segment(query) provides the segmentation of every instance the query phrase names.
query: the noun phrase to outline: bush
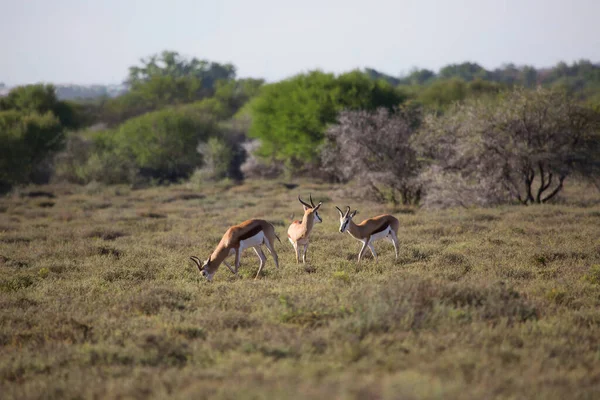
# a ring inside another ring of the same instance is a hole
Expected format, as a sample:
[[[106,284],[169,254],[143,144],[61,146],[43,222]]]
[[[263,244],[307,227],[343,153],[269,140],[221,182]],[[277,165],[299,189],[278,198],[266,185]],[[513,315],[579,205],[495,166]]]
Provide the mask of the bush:
[[[64,142],[64,131],[57,117],[49,112],[44,114],[32,113],[27,114],[14,110],[0,112],[0,187],[7,188],[15,184],[29,182],[37,175],[40,167],[44,165],[50,155],[61,148]]]
[[[443,116],[430,115],[425,118],[421,131],[414,143],[418,147],[422,157],[431,161],[423,176],[428,184],[426,202],[430,205],[453,205],[457,203],[487,205],[513,201],[524,204],[545,203],[552,200],[563,189],[566,178],[578,176],[598,182],[600,177],[600,114],[582,106],[573,98],[561,91],[540,89],[530,91],[518,88],[501,96],[496,101],[472,101],[457,106]]]
[[[383,107],[373,112],[363,111],[344,111],[339,114],[337,124],[330,127],[326,132],[327,141],[321,152],[321,158],[324,169],[329,172],[336,181],[345,182],[356,180],[360,187],[369,189],[380,201],[389,200],[395,203],[414,204],[419,202],[421,191],[420,185],[416,180],[419,168],[416,153],[410,144],[410,139],[414,132],[413,114],[402,110],[392,113]]]
[[[131,160],[142,176],[157,179],[161,181],[173,181],[183,178],[187,178],[201,162],[201,156],[196,150],[198,143],[209,138],[217,132],[217,126],[214,119],[175,109],[166,109],[159,111],[153,112],[128,120],[116,132],[114,138],[118,155]]]
[[[6,97],[0,99],[0,110],[15,110],[25,114],[36,114],[43,115],[50,113],[57,117],[61,125],[68,128],[74,128],[77,124],[76,111],[72,104],[58,100],[56,96],[55,89],[52,85],[37,84],[33,85],[20,86],[12,89]]]

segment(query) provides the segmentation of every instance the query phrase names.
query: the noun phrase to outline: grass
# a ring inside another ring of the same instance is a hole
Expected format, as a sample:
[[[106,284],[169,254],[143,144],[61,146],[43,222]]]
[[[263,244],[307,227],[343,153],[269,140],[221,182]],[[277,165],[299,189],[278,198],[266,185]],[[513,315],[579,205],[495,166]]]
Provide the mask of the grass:
[[[352,199],[347,188],[305,182],[290,190],[280,182],[249,181],[239,186],[214,185],[198,189],[185,185],[137,190],[121,187],[50,186],[24,189],[0,200],[0,389],[3,399],[46,398],[361,398],[443,398],[464,399],[497,398],[591,399],[600,397],[600,208],[598,197],[580,188],[565,196],[564,204],[486,209],[433,211],[402,209]],[[211,284],[202,280],[189,255],[206,259],[229,225],[254,217],[270,220],[283,241],[292,214],[302,214],[296,195],[312,193],[315,200],[327,199],[320,212],[324,222],[315,226],[306,265],[297,265],[290,243],[276,244],[281,266],[278,271],[269,256],[261,279],[253,281],[259,261],[251,250],[244,254],[239,278],[221,266]],[[401,221],[399,259],[395,259],[391,243],[377,242],[378,262],[367,256],[359,266],[355,261],[361,243],[339,232],[336,205],[360,209],[359,219],[390,211]],[[569,196],[580,199],[583,192],[589,201],[568,202]]]

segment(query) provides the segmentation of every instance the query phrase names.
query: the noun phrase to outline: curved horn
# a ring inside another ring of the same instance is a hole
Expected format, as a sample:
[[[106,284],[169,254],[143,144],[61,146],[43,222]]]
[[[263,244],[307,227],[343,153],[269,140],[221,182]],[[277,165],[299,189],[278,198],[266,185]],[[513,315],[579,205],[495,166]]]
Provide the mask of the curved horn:
[[[309,192],[309,199],[313,209],[314,207],[315,209],[315,205],[312,199],[312,196]]]
[[[342,216],[343,218],[344,214],[340,208],[336,206],[335,207],[338,211],[340,215],[341,218]]]
[[[345,216],[347,216],[348,215],[350,211],[350,207],[348,205],[346,209]]]
[[[189,258],[197,265],[197,266],[200,271],[202,271],[202,266],[199,260],[196,256],[193,256]]]
[[[303,201],[300,197],[300,195],[298,195],[298,199],[302,205],[303,205],[308,208],[314,208],[311,205]]]

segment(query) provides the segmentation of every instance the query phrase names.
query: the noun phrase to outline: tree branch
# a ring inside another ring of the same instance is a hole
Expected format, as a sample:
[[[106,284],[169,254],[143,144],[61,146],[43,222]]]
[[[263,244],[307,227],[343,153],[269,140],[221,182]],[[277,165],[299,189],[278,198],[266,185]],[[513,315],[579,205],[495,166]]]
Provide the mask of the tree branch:
[[[557,187],[545,198],[541,201],[544,203],[551,199],[563,189],[563,183],[566,177],[565,175],[561,175],[559,178],[559,183]]]
[[[527,167],[527,171],[523,171],[525,176],[525,180],[527,195],[527,201],[533,203],[535,200],[532,193],[532,186],[533,180],[535,176],[535,173],[531,167]]]
[[[541,182],[537,192],[536,201],[538,204],[541,203],[541,196],[544,190],[545,184],[546,184],[543,166],[541,162],[538,162],[538,167],[540,172]]]

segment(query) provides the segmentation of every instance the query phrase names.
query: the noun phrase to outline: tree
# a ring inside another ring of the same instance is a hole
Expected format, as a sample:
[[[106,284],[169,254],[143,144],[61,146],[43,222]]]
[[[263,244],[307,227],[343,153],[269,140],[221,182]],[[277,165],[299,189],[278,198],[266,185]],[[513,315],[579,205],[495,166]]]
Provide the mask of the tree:
[[[365,68],[364,72],[372,79],[375,80],[379,80],[381,79],[386,81],[392,85],[395,86],[399,85],[401,82],[401,80],[392,76],[383,73],[371,68]]]
[[[261,140],[259,154],[263,157],[304,165],[316,161],[318,156],[318,146],[322,143],[327,125],[334,122],[338,112],[344,109],[364,109],[371,110],[381,106],[392,108],[403,102],[406,96],[383,80],[374,81],[360,71],[354,71],[338,76],[317,71],[313,71],[280,82],[263,86],[259,94],[251,103],[252,124],[249,132],[250,136]]]
[[[413,116],[403,110],[392,112],[383,107],[373,111],[343,111],[338,115],[337,124],[330,126],[326,133],[327,139],[321,154],[323,167],[338,181],[343,182],[357,180],[361,187],[367,187],[381,200],[389,199],[395,203],[414,204],[420,202],[421,188],[416,179],[418,172],[418,163],[415,152],[409,143],[413,132]],[[396,198],[399,193],[400,199]]]
[[[467,96],[467,85],[462,79],[448,79],[450,80],[436,81],[422,90],[417,96],[417,100],[426,107],[431,109],[442,110],[456,102],[463,101]]]
[[[15,184],[24,183],[34,180],[38,167],[53,153],[63,147],[64,131],[57,117],[50,112],[44,114],[32,113],[25,114],[16,110],[0,111],[0,188],[6,189]]]
[[[404,77],[400,82],[404,84],[415,85],[423,85],[429,83],[437,77],[434,72],[427,69],[423,69],[413,68],[408,76]]]
[[[479,65],[475,63],[465,62],[460,64],[451,64],[444,67],[440,70],[439,75],[440,79],[459,78],[465,81],[470,81],[478,78],[485,79],[489,77],[489,72]]]
[[[251,99],[259,94],[261,88],[264,83],[263,79],[246,78],[246,79],[231,80],[225,81],[220,81],[216,83],[214,98],[221,102],[227,108],[227,117],[231,117],[238,111]]]
[[[520,73],[520,80],[523,85],[528,88],[534,88],[537,83],[537,71],[534,67],[528,66],[524,66],[526,67],[523,67]]]
[[[144,59],[140,59],[142,66],[133,66],[129,68],[129,76],[126,82],[134,88],[157,77],[169,77],[174,79],[188,77],[194,77],[202,82],[202,87],[208,90],[214,89],[216,82],[220,80],[230,80],[235,78],[235,67],[231,64],[222,64],[194,58],[188,60],[181,56],[178,52],[165,50],[159,55],[156,54]]]
[[[77,123],[74,109],[69,103],[57,100],[54,85],[35,84],[37,85],[32,85],[19,86],[12,89],[6,97],[0,99],[0,110],[16,110],[24,114],[34,113],[42,115],[50,112],[57,117],[63,127],[72,128],[76,127]]]
[[[532,91],[518,88],[503,95],[496,101],[473,101],[458,106],[452,111],[443,116],[428,116],[424,121],[421,132],[415,142],[422,156],[430,159],[431,165],[425,176],[429,182],[443,182],[435,176],[446,176],[445,181],[457,187],[459,182],[466,188],[472,188],[470,198],[453,200],[464,203],[494,204],[512,199],[522,204],[545,203],[555,198],[561,191],[567,178],[577,175],[588,179],[597,180],[600,175],[600,119],[598,113],[582,106],[564,92],[540,88]],[[427,196],[432,204],[440,200],[439,193],[447,189],[443,184],[438,187],[427,186]]]
[[[219,84],[235,79],[235,67],[230,64],[222,64],[194,58],[188,59],[173,51],[164,51],[160,54],[156,54],[140,60],[140,65],[129,67],[129,75],[126,82],[130,89],[127,93],[116,98],[107,100],[102,106],[103,120],[114,126],[128,119],[142,114],[151,111],[174,105],[193,103],[214,96]]]

